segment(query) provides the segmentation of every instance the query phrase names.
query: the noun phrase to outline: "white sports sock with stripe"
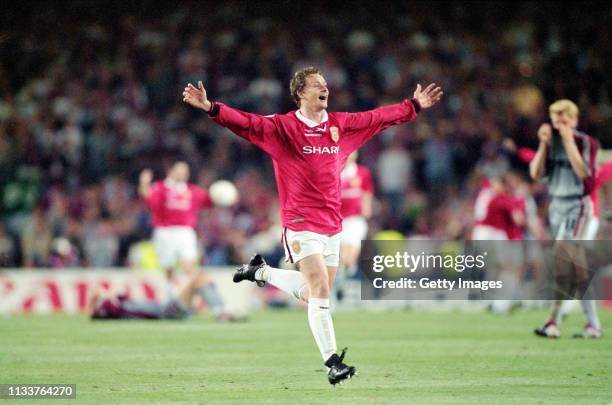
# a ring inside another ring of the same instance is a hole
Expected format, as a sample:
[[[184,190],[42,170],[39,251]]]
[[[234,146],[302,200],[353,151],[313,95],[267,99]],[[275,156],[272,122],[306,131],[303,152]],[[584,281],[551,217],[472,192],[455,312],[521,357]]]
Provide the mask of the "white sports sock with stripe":
[[[255,279],[258,280],[267,282],[299,300],[305,301],[303,292],[306,287],[306,283],[304,277],[299,271],[278,269],[266,265],[255,273]]]
[[[582,300],[581,303],[586,320],[596,329],[601,330],[601,324],[598,316],[597,309],[596,300]]]
[[[330,302],[329,298],[310,298],[308,302],[308,321],[315,340],[324,361],[328,360],[330,356],[337,352],[337,347],[333,323],[330,311]]]

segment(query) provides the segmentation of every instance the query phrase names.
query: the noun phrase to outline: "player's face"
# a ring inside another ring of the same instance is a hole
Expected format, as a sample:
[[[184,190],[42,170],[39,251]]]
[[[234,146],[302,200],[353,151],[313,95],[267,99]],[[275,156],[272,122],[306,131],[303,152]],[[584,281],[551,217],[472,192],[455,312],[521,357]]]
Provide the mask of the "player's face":
[[[505,178],[506,178],[506,183],[511,190],[514,191],[520,187],[521,185],[521,181],[520,177],[513,173],[508,173]]]
[[[550,114],[550,117],[553,128],[558,130],[562,126],[569,126],[576,129],[578,121],[576,117],[571,117],[565,112],[558,114]]]
[[[187,182],[189,178],[190,174],[189,168],[187,164],[183,163],[177,163],[173,168],[172,173],[171,171],[172,178],[174,181],[179,182]]]
[[[501,179],[499,178],[491,178],[490,181],[491,187],[495,192],[500,193],[504,192],[504,185]]]
[[[306,77],[306,84],[301,93],[301,104],[316,110],[322,110],[328,107],[329,90],[327,86],[327,83],[321,74],[313,74]]]

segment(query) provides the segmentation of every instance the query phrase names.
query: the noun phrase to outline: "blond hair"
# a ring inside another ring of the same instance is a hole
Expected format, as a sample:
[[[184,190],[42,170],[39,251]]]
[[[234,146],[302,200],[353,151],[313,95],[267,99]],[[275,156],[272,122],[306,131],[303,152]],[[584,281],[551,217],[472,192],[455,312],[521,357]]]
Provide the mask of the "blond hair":
[[[292,96],[298,107],[300,106],[300,99],[298,93],[304,89],[306,85],[306,78],[311,75],[316,74],[320,74],[319,68],[311,67],[307,67],[301,69],[296,72],[290,82],[290,92]]]
[[[565,112],[570,118],[578,118],[579,112],[579,108],[575,103],[568,99],[562,99],[555,102],[549,106],[549,113],[557,115],[557,114],[561,114]]]

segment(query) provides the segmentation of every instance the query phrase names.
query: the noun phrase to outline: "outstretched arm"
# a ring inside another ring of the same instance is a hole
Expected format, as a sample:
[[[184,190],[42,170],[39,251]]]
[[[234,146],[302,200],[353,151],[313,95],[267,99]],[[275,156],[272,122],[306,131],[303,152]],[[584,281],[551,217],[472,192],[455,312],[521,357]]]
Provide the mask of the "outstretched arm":
[[[528,164],[533,160],[536,154],[536,150],[531,149],[526,147],[517,147],[516,143],[510,138],[504,138],[502,144],[505,150],[514,155],[522,162]]]
[[[258,146],[268,153],[273,154],[274,150],[273,146],[278,138],[276,127],[272,116],[263,116],[242,111],[230,107],[222,103],[211,101],[207,98],[207,93],[201,81],[199,81],[197,88],[191,84],[188,84],[183,93],[183,101],[192,106],[204,110],[212,120],[229,129],[237,135],[249,141]]]
[[[412,98],[401,103],[377,108],[369,111],[357,113],[346,113],[344,124],[344,128],[348,133],[349,138],[352,134],[359,138],[358,147],[366,142],[371,138],[390,126],[399,124],[413,120],[421,109],[429,108],[439,102],[443,94],[441,88],[432,83],[423,90],[420,84],[417,87]]]

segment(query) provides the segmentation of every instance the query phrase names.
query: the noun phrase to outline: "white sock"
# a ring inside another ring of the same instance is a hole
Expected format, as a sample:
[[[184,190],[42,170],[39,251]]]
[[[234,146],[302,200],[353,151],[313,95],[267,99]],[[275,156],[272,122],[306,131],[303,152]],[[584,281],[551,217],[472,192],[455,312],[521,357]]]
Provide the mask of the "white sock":
[[[562,320],[568,315],[574,305],[576,301],[574,300],[564,300],[559,310],[558,316],[556,320],[557,324],[560,325]]]
[[[324,361],[328,360],[330,356],[337,352],[337,347],[333,323],[329,308],[330,302],[329,298],[310,298],[308,302],[308,319],[310,327],[317,345],[319,349]]]
[[[279,268],[273,268],[269,266],[265,266],[261,269],[257,270],[255,277],[256,280],[264,281],[295,297],[299,300],[304,300],[303,291],[306,287],[306,283],[303,276],[299,271],[278,269]]]
[[[581,303],[586,320],[596,329],[601,329],[601,324],[597,312],[597,306],[595,300],[582,300]]]
[[[169,280],[166,280],[165,291],[166,289],[166,301],[170,301],[176,298],[177,294],[174,287],[175,287],[173,282]]]

